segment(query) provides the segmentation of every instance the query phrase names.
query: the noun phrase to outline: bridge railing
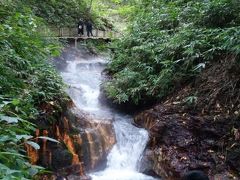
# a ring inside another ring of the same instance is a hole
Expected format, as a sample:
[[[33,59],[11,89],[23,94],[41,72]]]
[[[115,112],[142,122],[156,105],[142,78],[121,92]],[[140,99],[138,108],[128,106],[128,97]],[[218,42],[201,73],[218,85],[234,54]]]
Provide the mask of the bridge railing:
[[[51,27],[49,28],[52,34],[51,35],[51,36],[58,37],[67,38],[71,38],[78,37],[78,29],[75,27],[65,27],[59,28],[55,27]],[[92,29],[93,37],[100,38],[118,38],[120,35],[120,33],[110,30],[106,30]],[[85,27],[84,29],[84,35],[80,36],[81,37],[86,37],[87,39],[87,32]],[[44,32],[44,33],[47,37],[47,34],[49,37],[49,34],[46,29]]]

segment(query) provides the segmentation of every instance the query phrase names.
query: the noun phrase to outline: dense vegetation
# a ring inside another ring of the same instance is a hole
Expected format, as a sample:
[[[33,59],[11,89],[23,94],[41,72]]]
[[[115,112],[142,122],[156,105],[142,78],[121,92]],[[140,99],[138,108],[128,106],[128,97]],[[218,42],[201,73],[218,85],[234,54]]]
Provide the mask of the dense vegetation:
[[[135,12],[136,2],[137,4],[138,0],[93,0],[92,3],[92,7],[95,17],[99,17],[101,18],[97,18],[97,23],[98,25],[100,20],[104,21],[107,24],[111,25],[112,29],[116,31],[123,31],[126,29],[126,25],[132,18],[132,13]]]
[[[63,88],[64,86],[61,79],[48,61],[53,56],[58,55],[61,45],[56,41],[44,38],[39,31],[41,29],[46,26],[45,20],[36,16],[35,11],[40,10],[44,5],[44,10],[53,7],[47,4],[48,1],[39,3],[41,1],[35,1],[29,5],[29,1],[16,1],[6,0],[0,2],[0,91],[0,179],[29,179],[38,172],[40,168],[29,163],[27,158],[24,146],[27,144],[32,146],[38,150],[39,146],[33,142],[33,133],[35,128],[35,124],[40,114],[45,113],[40,110],[39,106],[43,104],[50,104],[56,107],[66,98]]]
[[[22,0],[18,1],[8,0],[4,0],[0,2],[0,82],[1,80],[0,89],[0,179],[24,179],[32,178],[41,168],[30,164],[26,156],[25,147],[27,144],[37,149],[41,148],[34,141],[33,134],[38,120],[41,116],[45,116],[43,110],[44,106],[49,105],[59,111],[59,106],[67,97],[63,90],[64,85],[61,79],[49,62],[50,57],[58,55],[62,46],[59,42],[44,37],[42,30],[52,26],[61,27],[70,26],[74,26],[78,23],[79,19],[84,20],[91,19],[94,23],[94,25],[103,28],[111,25],[105,17],[101,17],[100,10],[97,10],[96,1],[70,0],[66,1],[62,0],[41,1],[33,0]],[[48,121],[54,121],[54,117],[48,117]]]
[[[123,38],[117,41],[113,45],[115,49],[112,61],[110,63],[108,69],[113,76],[112,80],[105,85],[108,96],[119,103],[130,101],[136,104],[154,99],[160,99],[165,96],[174,91],[181,83],[185,83],[193,78],[212,61],[216,60],[220,55],[233,54],[238,56],[240,52],[240,42],[239,38],[240,32],[240,2],[237,0],[210,0],[206,1],[198,0],[174,0],[170,1],[160,0],[141,1],[135,9],[135,15],[130,25],[128,34]]]
[[[80,19],[84,20],[88,18],[91,18],[88,12],[89,12],[89,7],[87,7],[91,5],[86,2],[88,1],[72,0],[67,0],[69,1],[61,0],[56,0],[58,1],[52,0],[50,1],[46,0],[42,1],[34,0],[22,0],[23,2],[28,4],[36,15],[44,18],[48,23],[48,24],[59,27],[71,26],[76,25],[76,24],[79,20]]]
[[[113,77],[105,86],[108,96],[119,103],[130,101],[136,104],[154,99],[160,99],[177,89],[180,83],[185,83],[198,75],[201,70],[223,55],[232,54],[238,58],[240,51],[240,2],[236,0],[173,0],[169,1],[163,0],[133,0],[129,1],[123,0],[97,0],[93,1],[81,0],[53,0],[49,1],[25,0],[16,1],[10,0],[1,0],[0,5],[0,137],[0,179],[31,179],[41,168],[28,163],[24,147],[27,143],[37,149],[38,145],[34,143],[32,135],[35,129],[35,124],[41,112],[39,107],[43,104],[49,104],[56,106],[66,97],[63,91],[63,85],[62,81],[48,61],[53,56],[58,55],[61,46],[58,42],[42,37],[40,30],[50,25],[57,26],[74,26],[79,19],[85,20],[89,19],[93,20],[95,25],[101,28],[113,26],[109,21],[120,21],[118,28],[122,29],[122,23],[119,19],[121,15],[130,25],[125,36],[113,43],[114,52],[113,58],[108,67],[109,72]],[[99,50],[104,49],[100,42]]]
[[[123,6],[122,1],[110,0],[94,0],[90,1],[86,0],[67,0],[69,1],[61,0],[52,0],[50,1],[46,0],[42,1],[34,0],[22,0],[22,3],[27,4],[33,11],[37,16],[44,18],[49,25],[60,27],[64,27],[68,26],[71,27],[75,27],[79,20],[85,21],[90,20],[93,22],[95,27],[102,29],[109,28],[113,28],[113,21],[111,17],[113,17],[113,13],[119,6],[119,8]],[[127,9],[128,3],[124,9]]]

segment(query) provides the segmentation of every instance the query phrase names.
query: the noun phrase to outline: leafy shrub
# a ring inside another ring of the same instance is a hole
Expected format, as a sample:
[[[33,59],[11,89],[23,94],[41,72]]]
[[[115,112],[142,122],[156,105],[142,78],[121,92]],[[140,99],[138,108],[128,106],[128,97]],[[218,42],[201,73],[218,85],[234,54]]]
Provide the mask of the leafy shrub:
[[[0,169],[0,179],[23,179],[30,178],[37,173],[39,168],[29,164],[24,148],[34,130],[34,125],[39,113],[39,105],[43,103],[58,102],[62,100],[61,98],[66,97],[62,87],[64,87],[61,79],[52,66],[47,60],[52,56],[58,54],[61,46],[58,42],[45,38],[38,32],[39,28],[45,26],[42,19],[40,19],[24,4],[18,1],[1,1],[0,12],[0,83]]]
[[[112,79],[106,83],[105,88],[109,97],[119,103],[131,101],[136,104],[153,99],[159,99],[170,93],[181,83],[185,82],[194,77],[211,61],[218,57],[221,54],[232,53],[239,54],[239,42],[238,37],[240,32],[239,11],[240,4],[238,1],[224,0],[200,1],[187,0],[164,1],[165,0],[157,1],[152,0],[140,3],[136,16],[130,26],[128,35],[117,41],[112,45],[115,50],[113,57],[108,67],[109,73],[112,74]]]
[[[30,178],[43,168],[32,165],[27,161],[27,157],[25,155],[24,148],[24,144],[32,141],[26,141],[32,137],[30,133],[34,129],[34,125],[28,121],[22,119],[16,116],[17,115],[5,107],[10,105],[17,107],[18,103],[17,104],[18,100],[11,100],[6,98],[0,97],[0,107],[1,105],[0,112],[0,178],[8,180]],[[2,113],[6,111],[7,115]]]

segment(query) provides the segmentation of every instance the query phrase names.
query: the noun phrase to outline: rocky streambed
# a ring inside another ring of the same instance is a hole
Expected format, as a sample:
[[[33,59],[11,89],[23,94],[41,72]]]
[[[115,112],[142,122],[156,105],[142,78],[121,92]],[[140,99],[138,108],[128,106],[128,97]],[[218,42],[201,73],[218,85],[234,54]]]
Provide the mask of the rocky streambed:
[[[105,58],[93,55],[83,48],[82,49],[66,48],[61,57],[57,58],[55,63],[58,70],[67,86],[66,92],[72,100],[61,113],[60,118],[52,125],[46,124],[36,133],[37,137],[42,135],[52,137],[61,142],[57,144],[52,142],[46,141],[40,142],[42,149],[36,153],[32,148],[27,148],[33,163],[43,165],[55,171],[57,176],[66,177],[69,179],[118,180],[153,180],[156,178],[140,173],[138,170],[139,161],[149,139],[147,131],[142,128],[139,128],[131,124],[133,118],[126,114],[119,112],[99,99],[100,91],[100,86],[103,77],[102,73],[107,62]]]
[[[48,117],[53,110],[50,104],[44,105],[43,110],[47,111],[46,116],[40,117],[36,136],[46,136],[54,138],[62,143],[56,143],[41,139],[35,140],[43,147],[38,151],[30,147],[26,147],[32,163],[42,165],[55,171],[56,175],[73,179],[118,180],[140,180],[165,179],[174,180],[180,179],[187,172],[191,170],[200,170],[206,173],[210,178],[223,180],[228,179],[238,179],[240,157],[239,144],[239,126],[238,99],[233,100],[232,96],[236,96],[238,89],[232,91],[230,86],[222,86],[231,80],[238,82],[231,76],[235,75],[230,68],[235,65],[235,60],[230,57],[214,64],[204,71],[201,76],[192,83],[183,86],[177,91],[160,104],[141,112],[134,117],[118,112],[107,103],[102,102],[99,98],[100,92],[100,85],[103,79],[102,73],[107,61],[102,57],[90,55],[86,50],[78,50],[71,48],[65,50],[60,58],[55,60],[59,72],[68,86],[67,91],[72,100],[61,106],[62,110],[59,113],[56,121],[49,124]],[[227,70],[221,70],[221,66],[228,66]],[[232,94],[226,94],[230,89]],[[193,98],[190,103],[189,97]]]

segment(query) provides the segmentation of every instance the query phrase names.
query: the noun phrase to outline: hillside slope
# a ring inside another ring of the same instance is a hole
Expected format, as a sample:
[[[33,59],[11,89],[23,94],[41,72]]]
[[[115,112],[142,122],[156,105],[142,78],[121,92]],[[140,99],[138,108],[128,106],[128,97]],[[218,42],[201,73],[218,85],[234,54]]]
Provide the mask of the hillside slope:
[[[240,81],[239,72],[239,61],[238,57],[231,55],[226,55],[220,57],[206,69],[193,81],[187,85],[183,85],[180,89],[168,96],[166,101],[154,107],[139,114],[135,118],[135,123],[149,130],[151,136],[147,152],[146,159],[152,163],[152,169],[145,169],[144,171],[149,172],[153,171],[157,174],[168,179],[177,179],[185,173],[190,170],[196,169],[205,171],[211,177],[218,177],[223,179],[234,178],[233,172],[238,176],[240,172],[240,152],[240,146],[239,142],[240,138],[239,107],[239,90]]]

